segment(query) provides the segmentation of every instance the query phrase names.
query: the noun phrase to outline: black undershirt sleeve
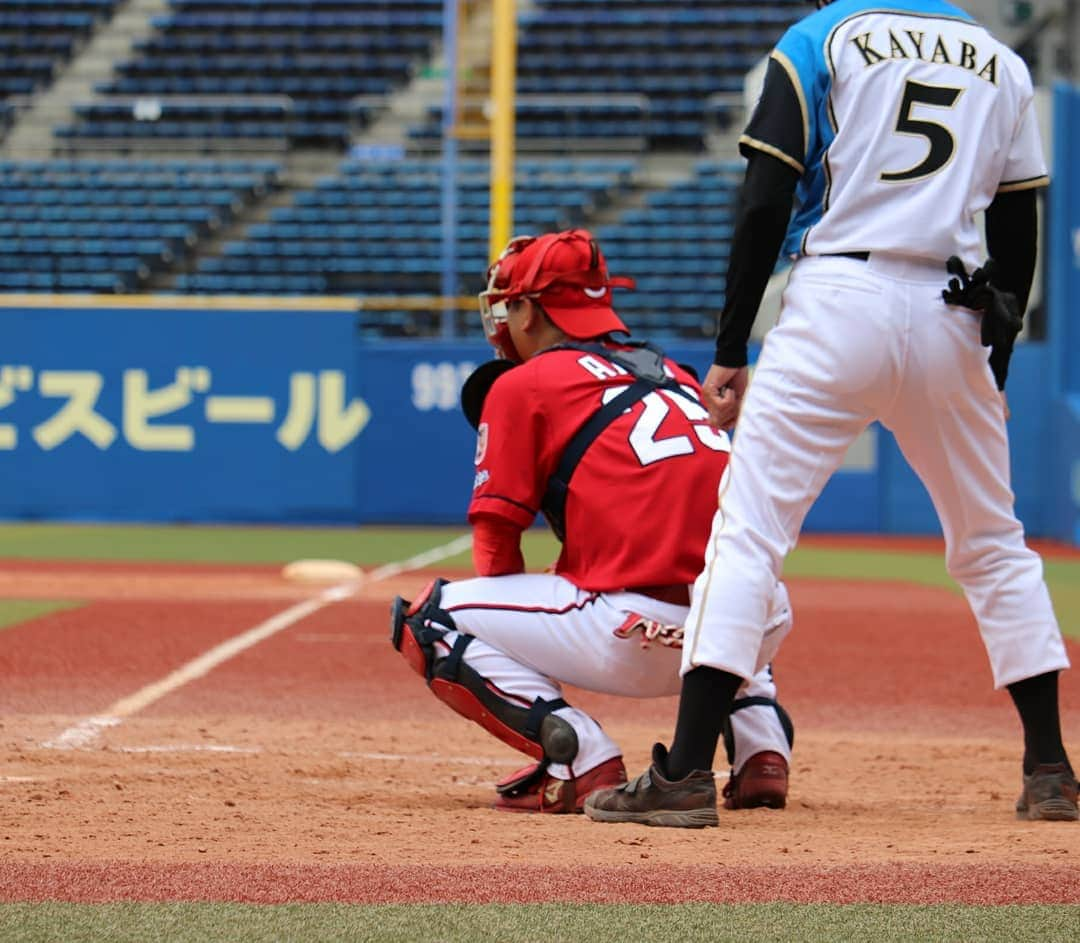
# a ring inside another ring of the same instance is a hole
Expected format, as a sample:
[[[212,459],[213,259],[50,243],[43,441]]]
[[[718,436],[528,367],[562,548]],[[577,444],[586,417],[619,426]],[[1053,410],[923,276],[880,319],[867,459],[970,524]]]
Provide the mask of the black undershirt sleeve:
[[[725,303],[718,321],[715,363],[730,367],[745,366],[748,360],[748,339],[764,292],[781,250],[789,223],[796,189],[805,161],[805,123],[800,99],[785,69],[774,59],[770,59],[761,97],[740,141],[740,150],[749,162],[738,196],[731,251],[726,278]]]
[[[1016,296],[1022,311],[1026,310],[1035,269],[1038,233],[1037,193],[1033,188],[998,194],[987,209],[985,219],[986,238],[989,254],[995,261],[994,284],[1000,289],[1011,292]]]
[[[995,273],[993,279],[995,286],[1016,296],[1022,313],[1026,310],[1035,269],[1038,233],[1037,195],[1034,189],[998,193],[987,209],[985,217],[986,238],[989,255],[995,262]],[[1012,344],[1006,348],[993,346],[989,359],[999,386],[1003,390],[1012,352]]]
[[[726,279],[725,302],[719,319],[714,362],[723,366],[738,367],[748,363],[748,338],[769,279],[775,267],[788,227],[798,175],[791,166],[761,151],[753,151],[750,155],[745,177],[738,198],[732,246]]]

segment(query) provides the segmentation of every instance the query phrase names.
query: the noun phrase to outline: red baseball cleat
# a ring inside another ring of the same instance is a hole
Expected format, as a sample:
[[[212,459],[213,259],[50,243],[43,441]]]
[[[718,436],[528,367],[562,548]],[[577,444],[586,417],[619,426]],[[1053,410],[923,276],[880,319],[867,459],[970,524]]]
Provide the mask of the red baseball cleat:
[[[493,807],[498,811],[519,812],[539,812],[561,814],[582,812],[585,799],[593,791],[618,785],[627,780],[626,770],[621,757],[613,757],[572,780],[564,780],[553,777],[541,763],[536,763],[517,771],[495,785],[499,795]]]
[[[723,789],[724,808],[731,810],[764,807],[778,809],[785,807],[788,788],[788,764],[781,754],[770,751],[755,754],[748,759],[738,774],[733,774]]]

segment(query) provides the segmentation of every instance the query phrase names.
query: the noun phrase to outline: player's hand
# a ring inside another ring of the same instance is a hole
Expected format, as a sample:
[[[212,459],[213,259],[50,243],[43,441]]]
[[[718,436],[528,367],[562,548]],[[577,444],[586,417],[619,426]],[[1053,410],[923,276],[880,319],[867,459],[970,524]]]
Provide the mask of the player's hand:
[[[709,413],[710,425],[714,431],[725,430],[730,431],[735,425],[748,382],[748,370],[747,366],[737,367],[725,367],[713,364],[709,370],[702,385],[704,403]]]

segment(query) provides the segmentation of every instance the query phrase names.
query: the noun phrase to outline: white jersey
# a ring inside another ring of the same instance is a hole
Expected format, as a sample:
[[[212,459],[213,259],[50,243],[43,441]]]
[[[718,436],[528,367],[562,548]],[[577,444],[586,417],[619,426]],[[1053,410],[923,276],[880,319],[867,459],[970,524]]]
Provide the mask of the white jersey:
[[[939,0],[900,0],[883,8],[858,0],[839,0],[789,28],[771,55],[791,80],[802,115],[802,147],[799,153],[790,134],[776,132],[776,117],[752,120],[741,146],[757,147],[791,162],[801,173],[799,204],[784,247],[790,255],[820,255],[867,252],[943,261],[957,254],[971,267],[982,263],[976,217],[1001,191],[1046,185],[1047,174],[1032,103],[1033,92],[1028,70],[1019,57],[959,9]]]

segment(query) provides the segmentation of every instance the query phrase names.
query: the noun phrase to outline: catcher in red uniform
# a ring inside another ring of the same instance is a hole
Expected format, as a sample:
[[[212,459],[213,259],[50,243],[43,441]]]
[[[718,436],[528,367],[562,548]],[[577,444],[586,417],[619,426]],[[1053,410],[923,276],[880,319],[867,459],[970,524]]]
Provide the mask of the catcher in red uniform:
[[[580,812],[588,793],[626,780],[621,751],[593,717],[563,700],[562,684],[632,698],[678,694],[682,628],[690,601],[690,585],[699,573],[731,445],[725,433],[712,431],[695,376],[650,345],[628,340],[628,330],[612,308],[612,287],[633,287],[630,280],[609,276],[603,255],[591,233],[581,229],[513,240],[488,272],[488,289],[479,296],[486,333],[501,359],[482,365],[463,387],[461,405],[477,430],[476,475],[469,513],[477,578],[430,584],[412,603],[398,597],[392,612],[392,642],[440,700],[535,761],[497,784],[496,808],[509,811]],[[793,731],[788,716],[778,703],[768,667],[744,685],[724,737],[733,771],[724,795],[727,808],[785,805]],[[563,544],[552,572],[526,574],[519,538],[541,512]],[[766,630],[766,647],[778,645],[792,623],[785,589],[780,584]]]

